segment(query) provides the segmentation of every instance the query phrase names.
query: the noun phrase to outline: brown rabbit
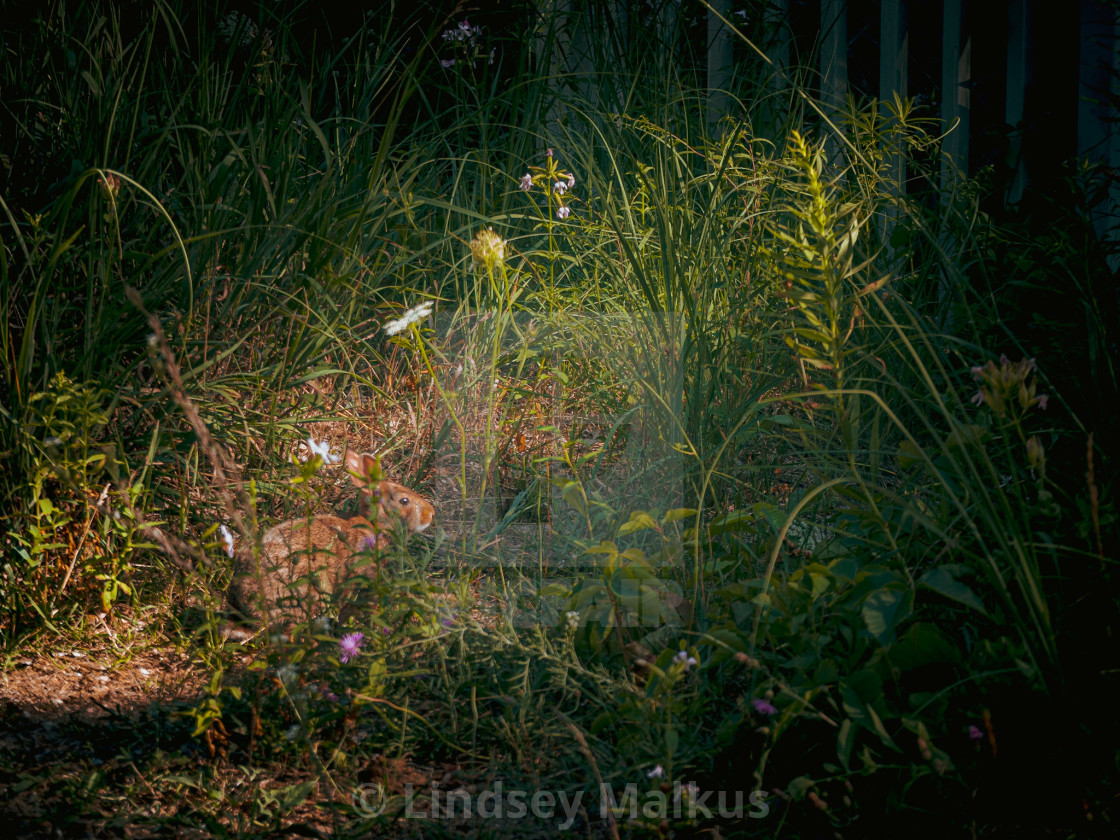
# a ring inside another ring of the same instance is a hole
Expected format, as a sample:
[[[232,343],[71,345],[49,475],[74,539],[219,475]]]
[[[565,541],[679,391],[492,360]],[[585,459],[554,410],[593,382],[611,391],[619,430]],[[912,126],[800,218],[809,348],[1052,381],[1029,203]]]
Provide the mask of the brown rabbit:
[[[392,517],[400,517],[409,533],[422,532],[433,521],[434,509],[428,501],[408,488],[388,480],[372,481],[377,459],[371,454],[358,454],[347,448],[345,455],[345,466],[360,491],[358,514],[351,518],[326,515],[290,520],[274,526],[262,537],[259,572],[252,552],[243,552],[237,557],[234,576],[228,595],[231,607],[247,619],[257,622],[262,611],[286,612],[279,602],[293,596],[304,604],[311,593],[336,593],[351,574],[365,574],[377,568],[375,562],[352,572],[350,560],[354,553],[385,548],[391,542],[387,532],[395,526]],[[251,635],[238,627],[227,626],[223,634],[239,640]],[[312,588],[306,581],[293,587],[293,582],[309,576],[315,582]]]

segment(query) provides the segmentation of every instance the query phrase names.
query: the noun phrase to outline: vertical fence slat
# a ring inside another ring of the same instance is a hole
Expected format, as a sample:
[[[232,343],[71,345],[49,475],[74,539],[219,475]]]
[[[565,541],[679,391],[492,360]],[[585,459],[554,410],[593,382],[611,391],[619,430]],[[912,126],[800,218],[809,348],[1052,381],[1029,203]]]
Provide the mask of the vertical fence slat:
[[[1111,8],[1100,0],[1081,0],[1077,154],[1116,169],[1120,164],[1120,137],[1113,127],[1111,102],[1115,102],[1120,71],[1120,9]],[[1102,239],[1116,240],[1120,231],[1120,220],[1117,209],[1120,205],[1120,187],[1114,183],[1107,197],[1091,209],[1094,227]],[[1113,258],[1113,271],[1120,263],[1120,254]]]
[[[901,100],[906,100],[908,93],[908,27],[906,3],[902,0],[882,0],[880,24],[880,53],[879,84],[880,116],[884,121],[888,119],[887,103],[891,103],[896,95]],[[887,163],[887,178],[892,196],[900,197],[905,194],[906,168],[904,149],[894,146]],[[898,218],[898,210],[894,205],[887,207],[883,217],[883,237],[889,239],[890,232]]]
[[[847,5],[846,0],[821,0],[821,22],[822,44],[820,63],[821,73],[821,100],[826,116],[835,121],[846,104],[848,81],[848,58]],[[827,157],[832,160],[838,156],[839,147],[836,138],[831,138],[826,146]]]
[[[732,12],[732,0],[714,0],[708,12],[708,59],[707,70],[708,104],[707,118],[709,127],[714,127],[722,117],[728,113],[729,99],[727,91],[732,81],[733,65],[733,44],[730,30],[720,18],[728,19]]]
[[[971,88],[971,36],[966,29],[961,0],[944,0],[943,13],[942,69],[941,80],[941,114],[946,127],[956,125],[942,143],[941,176],[941,189],[946,194],[950,194],[959,177],[969,173]]]
[[[1009,0],[1008,7],[1007,68],[1005,122],[1013,128],[1008,144],[1009,160],[1014,169],[1007,197],[1007,205],[1018,205],[1029,178],[1029,151],[1024,141],[1024,123],[1027,89],[1029,78],[1029,52],[1030,6],[1029,0]]]

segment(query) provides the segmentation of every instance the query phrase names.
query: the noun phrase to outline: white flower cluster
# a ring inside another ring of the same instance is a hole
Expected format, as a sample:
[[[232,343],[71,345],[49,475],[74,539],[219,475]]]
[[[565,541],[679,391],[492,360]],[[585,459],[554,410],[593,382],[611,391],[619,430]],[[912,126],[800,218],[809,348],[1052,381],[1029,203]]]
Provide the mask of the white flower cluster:
[[[472,26],[467,19],[460,21],[455,29],[445,30],[442,34],[442,40],[447,41],[454,41],[461,42],[469,40],[471,48],[476,45],[477,38],[481,36],[482,30],[481,26]]]
[[[418,322],[428,317],[432,310],[433,306],[432,302],[426,301],[418,305],[407,310],[400,318],[390,321],[384,325],[384,330],[390,337],[398,334],[413,324]]]
[[[482,26],[473,25],[465,18],[457,24],[456,28],[445,30],[441,36],[442,40],[456,46],[458,52],[464,56],[464,61],[469,62],[473,68],[476,59],[481,57],[482,46],[480,40],[482,33]],[[440,59],[440,64],[445,68],[456,66],[457,58]],[[491,49],[488,56],[488,64],[493,65],[495,56],[495,50]]]
[[[526,192],[531,191],[538,184],[548,190],[551,181],[551,195],[555,195],[557,202],[556,217],[561,220],[567,219],[571,213],[571,209],[567,202],[571,199],[564,199],[565,194],[576,185],[576,180],[574,174],[560,171],[556,166],[553,149],[549,148],[546,153],[547,161],[545,167],[530,167],[536,170],[536,175],[528,171],[519,181],[519,189]]]
[[[219,32],[226,43],[231,43],[235,36],[239,36],[239,44],[243,47],[247,46],[258,37],[259,31],[253,20],[237,11],[231,11],[219,22]]]

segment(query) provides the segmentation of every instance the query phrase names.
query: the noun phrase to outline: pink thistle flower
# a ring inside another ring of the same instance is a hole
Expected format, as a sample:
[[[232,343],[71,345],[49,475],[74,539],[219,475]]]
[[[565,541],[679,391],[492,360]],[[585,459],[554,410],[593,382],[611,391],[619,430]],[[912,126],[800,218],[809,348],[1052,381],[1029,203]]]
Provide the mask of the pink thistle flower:
[[[340,662],[346,663],[356,658],[362,646],[364,639],[364,634],[359,632],[345,635],[339,640],[340,656]]]
[[[768,701],[761,698],[756,698],[752,700],[752,705],[757,712],[764,715],[771,716],[777,713],[777,708]]]

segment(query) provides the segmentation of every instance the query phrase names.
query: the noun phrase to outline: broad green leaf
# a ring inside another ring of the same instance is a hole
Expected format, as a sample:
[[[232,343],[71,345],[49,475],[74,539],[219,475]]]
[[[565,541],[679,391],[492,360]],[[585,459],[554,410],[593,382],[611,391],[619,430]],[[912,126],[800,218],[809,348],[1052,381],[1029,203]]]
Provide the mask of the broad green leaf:
[[[955,663],[960,661],[960,652],[944,634],[933,624],[926,622],[917,622],[909,628],[897,642],[890,648],[889,657],[891,664],[903,672],[933,664]]]
[[[910,614],[909,589],[879,589],[868,596],[864,601],[861,612],[866,627],[879,643],[885,645],[893,641],[895,626]]]
[[[955,578],[953,574],[953,566],[942,566],[928,570],[918,581],[919,585],[923,585],[948,598],[971,608],[987,616],[987,612],[978,596],[966,585]]]
[[[656,529],[658,526],[656,521],[647,513],[643,511],[636,511],[630,515],[630,519],[619,528],[619,536],[626,535],[639,530],[650,528]]]
[[[696,509],[686,508],[680,508],[667,511],[662,520],[661,524],[664,526],[686,518],[695,517],[698,512]]]
[[[578,482],[572,481],[566,481],[561,488],[561,493],[566,502],[582,514],[587,516],[587,502],[586,495],[582,487]]]
[[[924,458],[922,450],[915,444],[908,440],[904,440],[898,447],[897,455],[900,466],[907,469],[923,462]]]

